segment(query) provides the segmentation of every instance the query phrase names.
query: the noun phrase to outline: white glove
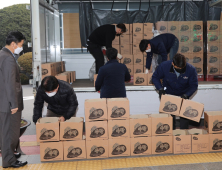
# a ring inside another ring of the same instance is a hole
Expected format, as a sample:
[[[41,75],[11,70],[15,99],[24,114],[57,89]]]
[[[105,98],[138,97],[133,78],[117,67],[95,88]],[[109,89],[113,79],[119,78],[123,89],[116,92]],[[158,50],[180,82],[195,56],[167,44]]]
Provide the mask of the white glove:
[[[145,72],[147,75],[149,72],[149,70],[147,68]]]
[[[117,57],[120,61],[122,59],[122,55],[118,53]]]

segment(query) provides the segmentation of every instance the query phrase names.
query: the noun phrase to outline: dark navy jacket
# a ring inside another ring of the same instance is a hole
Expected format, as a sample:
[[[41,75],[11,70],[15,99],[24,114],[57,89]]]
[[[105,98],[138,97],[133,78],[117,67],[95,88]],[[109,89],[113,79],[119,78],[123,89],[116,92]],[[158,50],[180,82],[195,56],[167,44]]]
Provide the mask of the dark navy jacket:
[[[198,86],[198,82],[196,69],[190,64],[188,62],[186,65],[186,70],[183,74],[182,72],[178,78],[177,78],[176,74],[174,71],[172,64],[172,60],[168,61],[166,61],[160,64],[157,68],[152,77],[152,80],[157,90],[166,87],[166,94],[169,94],[179,96],[185,94],[189,97],[197,90]],[[160,81],[162,78],[163,80],[163,86]]]
[[[175,35],[169,33],[165,33],[157,36],[150,40],[151,50],[151,52],[148,52],[147,55],[146,64],[146,68],[150,69],[153,53],[157,54],[162,56],[162,62],[167,61],[167,55],[170,51],[170,50],[173,45],[175,41]]]
[[[114,59],[109,61],[103,66],[100,68],[98,74],[95,84],[96,91],[100,91],[100,98],[117,98],[126,97],[125,81],[130,81],[131,77],[127,68],[126,65],[119,63],[118,62],[118,61]]]

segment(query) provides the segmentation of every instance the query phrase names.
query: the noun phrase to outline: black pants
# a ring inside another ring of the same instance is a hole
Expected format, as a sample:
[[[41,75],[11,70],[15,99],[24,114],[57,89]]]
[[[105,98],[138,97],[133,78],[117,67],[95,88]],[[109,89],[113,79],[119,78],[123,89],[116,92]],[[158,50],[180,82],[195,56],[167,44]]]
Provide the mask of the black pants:
[[[99,45],[88,42],[88,44],[87,48],[91,54],[92,54],[95,59],[96,67],[96,74],[98,74],[98,72],[101,66],[102,67],[104,64],[104,57],[103,53],[101,49],[101,45],[100,47]]]
[[[180,117],[180,129],[188,129],[189,127],[189,119],[184,118]],[[176,116],[172,115],[173,117],[173,130],[177,129],[176,128]]]

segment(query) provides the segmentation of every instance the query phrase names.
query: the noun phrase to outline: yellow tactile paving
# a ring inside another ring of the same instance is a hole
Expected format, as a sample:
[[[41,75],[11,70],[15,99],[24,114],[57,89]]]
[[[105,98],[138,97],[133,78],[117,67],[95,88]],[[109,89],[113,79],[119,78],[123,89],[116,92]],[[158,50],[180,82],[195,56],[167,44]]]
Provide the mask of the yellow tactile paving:
[[[94,160],[92,161],[78,161],[77,166],[77,170],[102,170],[102,165],[101,160]]]
[[[151,164],[151,166],[166,165],[170,165],[174,164],[174,159],[173,161],[172,156],[156,156],[154,157],[149,157],[149,160]]]
[[[207,153],[203,154],[195,154],[196,159],[199,160],[200,163],[214,162],[218,162],[222,161],[222,158],[216,153]]]
[[[150,161],[148,157],[143,157],[139,158],[128,158],[126,159],[126,163],[128,168],[131,167],[143,167],[152,166]]]
[[[39,146],[39,143],[36,141],[32,141],[34,142],[24,142],[20,144],[21,147],[28,146]]]
[[[26,170],[51,170],[52,168],[53,163],[44,163],[40,164],[32,164],[28,165],[28,169]]]
[[[60,163],[53,163],[51,170],[76,170],[77,168],[77,162],[64,162]]]
[[[222,152],[217,152],[216,155],[218,155],[222,160]]]
[[[128,166],[127,167],[126,159],[122,158],[118,159],[110,159],[102,160],[102,169],[108,169],[123,168],[127,168]]]

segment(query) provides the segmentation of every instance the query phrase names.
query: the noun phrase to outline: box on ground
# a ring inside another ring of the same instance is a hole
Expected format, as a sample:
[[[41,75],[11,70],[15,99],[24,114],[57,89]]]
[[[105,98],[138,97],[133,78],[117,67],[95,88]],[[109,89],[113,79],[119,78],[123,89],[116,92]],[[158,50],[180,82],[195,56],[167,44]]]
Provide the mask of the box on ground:
[[[57,117],[46,117],[39,119],[36,124],[36,134],[37,142],[46,142],[55,141],[59,141],[59,122]]]
[[[147,86],[147,74],[145,73],[136,73],[138,74],[134,74],[134,85],[141,86]],[[136,66],[134,64],[134,70]]]
[[[134,65],[134,74],[141,73],[143,73],[143,65]]]
[[[82,159],[86,159],[86,141],[84,140],[79,140],[77,141],[63,141],[64,151],[64,160],[69,160]]]
[[[162,95],[160,104],[159,111],[161,113],[168,113],[170,114],[179,116],[180,110],[182,103],[182,98],[177,96],[169,95]]]
[[[134,65],[143,65],[143,54],[141,53],[142,54],[138,54],[133,56],[134,60]]]
[[[117,157],[126,156],[130,156],[130,138],[122,138],[120,139],[109,139],[109,157]]]
[[[191,29],[191,31],[196,32],[203,32],[203,21],[190,21]]]
[[[133,53],[132,50],[132,45],[128,44],[121,44],[120,47],[121,54],[127,54],[131,55]]]
[[[93,140],[104,139],[108,139],[108,124],[107,120],[103,120],[105,121],[97,121],[87,122],[85,123],[86,131],[86,140]]]
[[[189,21],[180,21],[179,24],[179,32],[190,32],[191,30],[191,22]]]
[[[148,34],[152,33],[153,35],[152,31],[153,27],[153,23],[144,23],[144,34]]]
[[[147,75],[147,84],[148,86],[153,85],[154,85],[152,81],[152,75],[153,75],[152,71],[152,67],[151,67],[148,74]],[[150,74],[150,72],[151,72],[151,73]]]
[[[84,119],[80,117],[74,117],[70,118],[71,119],[64,121],[66,122],[60,122],[60,140],[82,140],[83,134],[83,123]]]
[[[209,64],[208,62],[207,67],[207,74],[210,75],[216,74],[220,74],[220,66],[219,62],[215,64]]]
[[[121,119],[129,119],[129,112],[130,114],[129,105],[129,100],[126,98],[109,98],[111,99],[107,99],[108,115],[108,120]]]
[[[108,140],[104,140],[100,139],[101,140],[86,141],[86,147],[87,159],[104,158],[108,158],[109,149],[108,148],[109,145]]]
[[[122,56],[124,57],[121,59],[121,63],[125,64],[126,65],[133,65],[133,62],[134,56],[129,54],[123,54]]]
[[[55,76],[55,77],[60,80],[62,80],[69,83],[70,81],[71,83],[70,76],[67,74],[62,73]]]
[[[146,155],[151,155],[152,153],[152,140],[151,142],[152,138],[150,137],[136,137],[134,138],[130,138],[131,148],[131,156]]]
[[[208,133],[212,134],[213,133],[222,133],[222,111],[208,111],[204,112],[204,124],[205,128],[208,132]]]
[[[178,116],[182,117],[198,122],[199,122],[201,117],[203,113],[204,108],[204,104],[196,102],[189,100],[184,100],[183,98],[182,108],[181,106],[180,115]]]
[[[44,63],[46,64],[41,64],[42,72],[42,79],[47,76],[55,76],[54,67],[55,66],[51,63]]]
[[[42,162],[47,161],[59,161],[63,160],[63,142],[47,142],[43,143],[40,143],[40,157]]]
[[[143,23],[135,23],[131,24],[133,25],[133,34],[138,33],[143,34],[144,32],[144,28]],[[141,38],[141,40],[142,40],[142,39]]]
[[[167,33],[168,31],[167,27],[168,29],[168,22],[164,21],[160,21],[156,23],[155,22],[156,30],[157,30],[161,33]]]
[[[85,116],[86,122],[88,121],[103,120],[107,120],[107,110],[106,99],[86,99],[85,102]]]
[[[207,21],[207,31],[211,31],[212,33],[212,31],[216,32],[217,30],[217,32],[220,31],[220,21],[215,21],[211,20],[213,21]]]
[[[95,84],[98,74],[94,74],[94,87],[95,85]]]
[[[222,150],[222,134],[209,134],[209,151],[212,152],[221,152]]]
[[[173,130],[173,153],[176,154],[187,153],[191,153],[191,135],[189,135],[187,130],[185,130],[175,129],[177,130]]]
[[[108,123],[108,131],[109,139],[122,138],[129,138],[130,136],[129,120],[129,119],[125,120],[109,120]]]
[[[160,154],[168,154],[173,153],[173,145],[172,136],[153,136],[151,137],[152,139],[152,153],[153,155]]]
[[[203,63],[199,64],[191,64],[195,67],[197,74],[201,75],[199,74],[203,74]]]
[[[151,119],[149,115],[145,114],[140,114],[142,115],[130,115],[130,137],[132,138],[137,137],[146,136],[148,137],[152,135],[151,132],[152,132],[151,129],[152,125],[151,127]]]
[[[193,153],[209,152],[209,135],[206,130],[200,129],[190,129],[189,131],[188,129],[188,134],[192,135],[191,136],[192,152]]]
[[[162,113],[160,114],[151,114],[150,117],[151,115],[152,125],[152,136],[161,136],[159,135],[164,136],[162,135],[168,136],[172,136],[173,123],[173,119],[171,115],[167,114],[162,114]]]
[[[131,76],[134,75],[134,65],[125,64],[128,69],[129,72]]]

